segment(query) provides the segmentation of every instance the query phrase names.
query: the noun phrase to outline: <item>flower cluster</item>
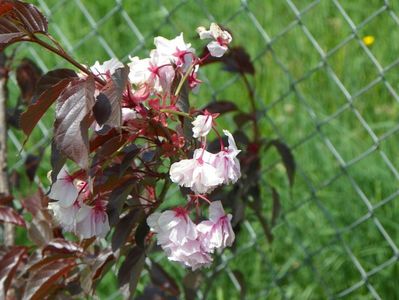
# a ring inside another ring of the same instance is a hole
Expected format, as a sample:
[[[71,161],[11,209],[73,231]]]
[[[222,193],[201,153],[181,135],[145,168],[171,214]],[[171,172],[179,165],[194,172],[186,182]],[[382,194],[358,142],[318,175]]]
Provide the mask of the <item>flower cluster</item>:
[[[203,266],[208,266],[212,261],[210,254],[216,250],[220,250],[228,246],[232,245],[235,236],[230,223],[232,217],[230,214],[226,215],[220,201],[213,201],[209,207],[209,220],[203,221],[196,225],[191,220],[186,209],[181,207],[159,213],[154,213],[148,217],[147,222],[153,232],[157,234],[158,243],[166,253],[168,257],[171,261],[177,261],[194,270]]]
[[[54,183],[48,196],[57,201],[49,203],[49,207],[53,212],[55,218],[65,231],[73,232],[83,238],[90,238],[94,236],[103,237],[107,234],[110,228],[108,220],[108,216],[105,210],[106,206],[106,202],[97,197],[91,201],[90,193],[86,182],[75,178],[62,169],[57,177],[57,181]]]
[[[113,150],[139,139],[146,141],[138,151],[161,147],[159,159],[172,157],[172,161],[181,160],[172,164],[169,171],[171,181],[192,190],[189,203],[185,208],[177,208],[160,213],[156,212],[150,215],[147,221],[170,260],[180,262],[194,269],[203,266],[209,265],[212,260],[211,254],[216,250],[231,246],[234,240],[234,233],[230,223],[231,215],[226,215],[220,201],[210,202],[205,196],[222,184],[234,184],[240,176],[240,166],[237,156],[240,152],[230,131],[222,130],[228,141],[228,145],[224,145],[216,126],[217,113],[193,110],[184,112],[177,106],[184,83],[191,90],[196,89],[201,82],[198,78],[199,67],[208,56],[220,57],[228,50],[228,46],[232,39],[231,35],[213,22],[208,30],[200,26],[197,30],[201,39],[211,39],[207,46],[208,52],[204,57],[198,57],[190,43],[184,42],[183,33],[171,40],[158,36],[154,40],[155,49],[151,50],[147,58],[131,57],[126,67],[116,57],[102,63],[97,62],[87,69],[91,72],[80,72],[77,77],[82,81],[89,81],[92,75],[95,79],[94,90],[95,103],[90,125],[90,131],[94,139],[106,135],[118,123],[120,135],[115,135],[117,146],[122,137],[126,140]],[[73,232],[83,238],[98,237],[105,237],[110,228],[106,208],[111,190],[95,194],[92,185],[101,181],[104,171],[101,167],[100,155],[96,155],[89,173],[87,170],[76,171],[77,176],[71,176],[64,169],[59,173],[56,181],[52,186],[49,197],[57,201],[49,203],[49,208],[53,211],[55,218],[64,230]],[[209,220],[194,225],[189,216],[189,208],[195,202],[198,219],[200,198],[209,203]],[[160,178],[154,170],[142,160],[129,160],[130,167],[138,172],[132,177],[141,179],[145,176]],[[192,120],[192,142],[186,140],[190,138],[169,123],[177,121],[176,115]],[[217,154],[207,151],[207,137],[213,129],[220,139],[220,150]],[[119,107],[114,108],[112,102],[118,93],[121,89]],[[123,158],[117,150],[111,160],[115,157],[116,164],[123,162]],[[80,160],[78,148],[75,152],[68,152],[69,157]],[[188,153],[192,153],[192,159],[185,159]],[[186,146],[183,150],[184,145],[199,145],[199,147]],[[151,202],[155,197],[144,201]]]

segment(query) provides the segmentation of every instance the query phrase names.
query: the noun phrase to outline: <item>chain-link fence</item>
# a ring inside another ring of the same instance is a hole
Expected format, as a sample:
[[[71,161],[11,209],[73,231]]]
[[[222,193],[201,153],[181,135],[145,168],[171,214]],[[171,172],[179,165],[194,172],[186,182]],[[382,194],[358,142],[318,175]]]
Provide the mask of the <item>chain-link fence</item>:
[[[399,297],[397,285],[399,271],[399,238],[398,165],[399,97],[397,93],[399,74],[399,2],[378,0],[359,1],[337,0],[245,0],[219,1],[197,0],[158,0],[138,1],[118,0],[100,1],[78,0],[37,0],[37,4],[50,19],[50,29],[71,54],[85,64],[114,57],[126,60],[129,55],[145,55],[151,47],[152,38],[158,34],[171,37],[183,30],[187,40],[195,36],[194,28],[215,21],[231,29],[236,45],[244,45],[250,54],[257,72],[252,82],[256,89],[257,104],[262,112],[260,120],[264,136],[279,138],[289,145],[296,159],[297,169],[296,181],[292,190],[288,189],[280,161],[268,153],[263,159],[264,180],[273,183],[281,193],[282,214],[274,231],[275,241],[268,244],[256,219],[248,212],[246,221],[238,236],[238,245],[236,251],[223,254],[217,267],[207,272],[208,279],[199,293],[199,297],[215,299],[235,298],[245,293],[248,299],[318,299],[322,298],[395,299]],[[230,75],[220,82],[211,70],[201,73],[206,85],[201,96],[208,99],[234,99],[240,86],[238,79]],[[41,146],[49,146],[52,119],[40,123],[39,131],[21,153],[23,159],[16,161],[11,157],[11,169],[20,169],[28,152],[35,153]],[[55,60],[38,48],[24,47],[24,51],[45,71],[63,63]],[[21,148],[22,134],[9,130],[9,153],[18,152]],[[265,212],[269,209],[270,195],[263,191]]]

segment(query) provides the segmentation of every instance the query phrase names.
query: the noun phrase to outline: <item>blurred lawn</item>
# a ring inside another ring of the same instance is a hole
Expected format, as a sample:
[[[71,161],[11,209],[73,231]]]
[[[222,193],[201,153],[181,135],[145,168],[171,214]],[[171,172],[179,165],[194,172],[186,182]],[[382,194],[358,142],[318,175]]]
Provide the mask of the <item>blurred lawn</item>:
[[[229,262],[228,269],[223,269],[210,287],[209,299],[239,299],[239,294],[229,277],[228,270],[240,270],[244,275],[248,296],[273,299],[318,299],[330,297],[363,280],[348,252],[352,253],[367,273],[393,257],[395,253],[375,224],[380,224],[395,245],[399,245],[399,200],[395,198],[383,205],[377,205],[398,190],[398,173],[389,169],[399,167],[397,122],[399,114],[398,96],[392,96],[398,90],[399,27],[387,9],[368,21],[384,4],[384,0],[354,1],[339,1],[358,30],[354,33],[332,1],[297,1],[263,0],[242,1],[234,0],[212,1],[208,0],[184,1],[140,1],[39,0],[35,2],[53,11],[50,22],[51,31],[82,63],[90,65],[96,60],[107,60],[112,53],[125,61],[128,55],[145,56],[152,47],[152,36],[159,35],[172,38],[181,31],[195,45],[201,45],[195,38],[195,27],[209,24],[209,18],[225,25],[234,33],[234,45],[244,45],[254,61],[257,73],[252,82],[255,86],[259,108],[267,113],[261,117],[262,133],[267,138],[281,137],[292,147],[298,166],[298,171],[291,197],[282,163],[275,163],[278,156],[271,152],[264,156],[264,180],[277,187],[282,197],[283,215],[274,231],[275,239],[272,245],[267,243],[254,216],[248,211],[247,217],[259,238],[253,246],[249,231],[243,227],[238,237],[239,252]],[[211,100],[226,99],[232,100],[247,109],[247,96],[241,82],[231,80],[234,76],[219,71],[219,66],[210,66],[201,74],[207,83],[193,100],[196,106]],[[383,299],[399,299],[399,291],[395,284],[399,275],[399,267],[397,262],[368,277],[368,281]],[[53,67],[62,62],[36,48],[21,47],[20,56],[30,55],[43,67]],[[99,285],[100,299],[119,299],[114,276],[111,271]],[[361,38],[367,35],[375,36],[375,43],[367,48],[385,71],[381,74],[361,45]],[[364,283],[349,295],[349,299],[374,299]],[[369,212],[364,200],[376,206],[372,217],[356,226],[349,226]],[[43,139],[42,131],[37,129],[25,149],[35,152],[34,146]],[[166,268],[179,278],[184,277],[184,270],[174,264],[163,261]],[[12,155],[20,150],[10,139],[10,165],[15,166],[21,158]],[[271,196],[263,190],[265,213],[270,214]],[[323,60],[312,42],[306,35],[306,31],[313,37],[327,57]],[[45,159],[38,172],[43,179],[50,167]],[[331,150],[331,144],[342,158],[347,167],[343,169]],[[48,116],[43,123],[43,128],[52,129],[53,116]],[[302,12],[300,25],[293,10],[294,4]],[[393,1],[392,13],[399,15],[399,2]],[[18,141],[24,138],[20,132],[12,131]],[[338,79],[347,91],[347,95],[339,88]],[[368,151],[377,145],[374,141],[381,139],[376,151]],[[30,190],[25,179],[23,192]],[[140,33],[136,35],[131,29],[136,27]],[[134,22],[134,26],[129,25],[127,16]],[[12,89],[11,93],[14,100],[17,92]],[[124,14],[112,12],[124,9]],[[45,137],[44,146],[50,142]]]

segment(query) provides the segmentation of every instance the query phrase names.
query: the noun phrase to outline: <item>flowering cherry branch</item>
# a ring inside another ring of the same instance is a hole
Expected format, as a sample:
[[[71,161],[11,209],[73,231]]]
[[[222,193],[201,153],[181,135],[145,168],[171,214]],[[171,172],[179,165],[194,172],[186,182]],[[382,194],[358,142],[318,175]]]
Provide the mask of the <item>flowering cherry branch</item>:
[[[18,42],[33,42],[66,60],[78,69],[57,69],[42,75],[32,61],[28,63],[16,74],[23,75],[19,81],[23,94],[30,95],[26,111],[20,115],[20,127],[28,138],[44,114],[55,104],[55,118],[51,154],[50,190],[45,194],[39,191],[32,205],[22,208],[35,216],[29,225],[15,212],[12,219],[17,226],[26,226],[32,237],[43,231],[45,237],[36,238],[36,249],[30,246],[16,247],[8,252],[18,258],[14,263],[15,268],[26,259],[27,251],[36,251],[42,260],[21,276],[28,279],[22,297],[38,299],[47,292],[54,293],[69,289],[69,285],[77,280],[90,284],[82,287],[84,295],[92,293],[108,264],[114,264],[124,256],[118,272],[118,280],[121,286],[129,283],[129,290],[133,293],[141,271],[145,266],[145,257],[150,254],[156,241],[169,259],[194,270],[211,265],[217,252],[232,246],[246,205],[254,209],[270,241],[272,237],[271,229],[278,215],[279,200],[278,193],[273,189],[274,209],[270,224],[262,214],[259,189],[260,167],[260,149],[274,146],[282,156],[292,184],[294,168],[292,155],[279,140],[265,141],[261,138],[258,125],[255,94],[245,73],[253,74],[254,70],[247,53],[241,48],[229,48],[233,38],[230,33],[215,23],[211,24],[209,30],[204,27],[196,28],[200,39],[207,42],[201,55],[183,38],[183,33],[172,39],[155,36],[154,47],[146,58],[130,57],[127,66],[115,58],[89,66],[82,65],[69,55],[47,30],[47,20],[35,6],[16,0],[0,1],[0,49]],[[201,87],[199,69],[214,61],[224,64],[227,71],[240,73],[250,96],[251,111],[245,113],[230,101],[219,101],[202,108],[190,106],[189,93]],[[234,112],[238,130],[232,133],[219,127],[218,119],[228,112]],[[167,192],[171,186],[179,186],[187,201],[178,206],[173,206]],[[249,138],[243,131],[246,122],[253,122],[253,137]],[[104,238],[111,243],[101,247],[94,242],[99,238]],[[75,243],[65,237],[71,232]],[[35,285],[36,278],[40,278],[41,286]],[[26,91],[26,86],[34,86],[33,90]],[[217,136],[211,141],[211,130]],[[225,213],[225,207],[231,210],[233,214]],[[160,206],[169,208],[160,212]]]

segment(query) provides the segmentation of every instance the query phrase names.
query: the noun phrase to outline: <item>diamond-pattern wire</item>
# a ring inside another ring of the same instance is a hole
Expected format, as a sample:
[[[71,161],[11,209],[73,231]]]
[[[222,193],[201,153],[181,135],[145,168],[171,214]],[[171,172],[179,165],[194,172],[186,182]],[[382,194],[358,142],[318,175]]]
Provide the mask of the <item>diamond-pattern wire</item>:
[[[227,25],[240,15],[245,13],[265,43],[264,49],[254,57],[254,63],[265,53],[270,52],[274,60],[290,80],[290,88],[268,104],[262,99],[257,99],[265,118],[270,124],[279,138],[289,143],[273,120],[268,114],[269,110],[293,93],[307,112],[314,125],[315,130],[290,147],[294,150],[317,136],[321,137],[324,143],[341,167],[341,171],[327,179],[319,186],[314,185],[298,161],[298,173],[308,185],[310,196],[302,199],[299,204],[284,211],[280,223],[284,223],[294,232],[298,229],[288,222],[287,216],[307,203],[314,203],[335,230],[335,240],[310,253],[299,238],[296,241],[306,257],[303,266],[309,266],[328,298],[345,297],[365,285],[374,299],[382,299],[368,279],[389,266],[397,262],[399,258],[399,251],[396,245],[374,213],[379,208],[389,203],[399,195],[398,190],[376,204],[372,204],[353,177],[348,172],[349,167],[373,153],[377,152],[396,179],[399,179],[399,173],[384,151],[379,147],[381,143],[399,131],[399,126],[390,129],[379,137],[375,133],[353,104],[359,97],[378,84],[382,82],[394,99],[399,102],[399,95],[384,75],[399,64],[399,58],[386,67],[382,67],[375,56],[362,42],[357,32],[376,17],[384,13],[389,15],[399,27],[399,18],[391,8],[391,3],[387,1],[358,25],[355,24],[346,12],[339,0],[332,0],[337,10],[352,29],[352,34],[326,53],[302,21],[303,16],[319,4],[320,0],[313,1],[300,11],[291,0],[284,0],[297,18],[287,26],[282,31],[271,37],[256,18],[249,5],[251,1],[241,0],[241,5],[236,12],[219,22]],[[130,53],[125,54],[124,59],[142,49],[146,41],[163,26],[168,24],[178,31],[170,17],[178,10],[190,1],[181,1],[171,9],[167,9],[162,0],[157,0],[166,17],[164,21],[148,35],[144,35],[123,8],[123,0],[115,0],[115,6],[104,16],[96,21],[81,0],[72,0],[74,4],[86,18],[91,28],[90,33],[73,45],[63,33],[62,29],[55,23],[50,24],[67,50],[73,53],[94,36],[100,45],[109,56],[115,56],[113,49],[101,35],[98,30],[108,19],[116,15],[122,18],[139,42]],[[351,94],[328,63],[329,58],[354,39],[378,71],[378,77],[359,90]],[[355,228],[370,219],[395,254],[391,258],[367,272],[341,236],[344,232],[350,232]],[[368,212],[344,228],[338,228],[331,214],[316,195],[318,191],[330,185],[342,177],[346,178],[353,187],[362,203],[367,207]],[[334,295],[333,290],[324,280],[322,275],[312,263],[312,258],[335,242],[341,245],[360,274],[361,280],[348,288]],[[348,110],[352,113],[373,140],[373,145],[365,151],[349,161],[345,161],[330,139],[323,131],[324,126]],[[300,78],[294,78],[289,69],[279,58],[278,54],[273,48],[275,43],[294,28],[300,28],[308,40],[320,56],[320,61],[315,67],[311,68]],[[297,85],[306,80],[313,74],[322,69],[327,70],[330,80],[339,88],[347,102],[330,115],[323,119],[319,119],[303,94],[297,89]],[[251,238],[249,243],[240,246],[236,253],[255,247],[266,266],[267,271],[277,274],[267,254],[259,248],[258,242],[261,237],[247,220],[244,226]],[[285,292],[278,282],[298,270],[290,271],[275,278],[257,295],[251,295],[251,299],[267,296],[271,288],[277,287],[282,298],[286,298]],[[48,145],[52,133],[40,122],[39,127],[43,137],[31,148],[21,151],[22,158],[44,145]],[[227,264],[229,260],[234,259],[232,255],[222,254],[221,263],[214,271],[225,270],[238,292],[241,288],[238,280]],[[49,7],[44,0],[36,0],[49,17],[69,2],[65,0],[60,0],[54,7]],[[239,77],[234,77],[230,81],[216,88],[205,78],[214,96],[236,82]],[[202,10],[207,19],[214,22],[215,18],[203,0],[193,0]],[[41,68],[46,72],[48,68],[35,48],[28,48],[31,54]],[[21,143],[11,129],[8,136],[17,150],[21,149]],[[22,159],[11,168],[18,168],[24,163]],[[264,171],[270,170],[277,162],[269,165]],[[212,277],[212,270],[207,276]]]

